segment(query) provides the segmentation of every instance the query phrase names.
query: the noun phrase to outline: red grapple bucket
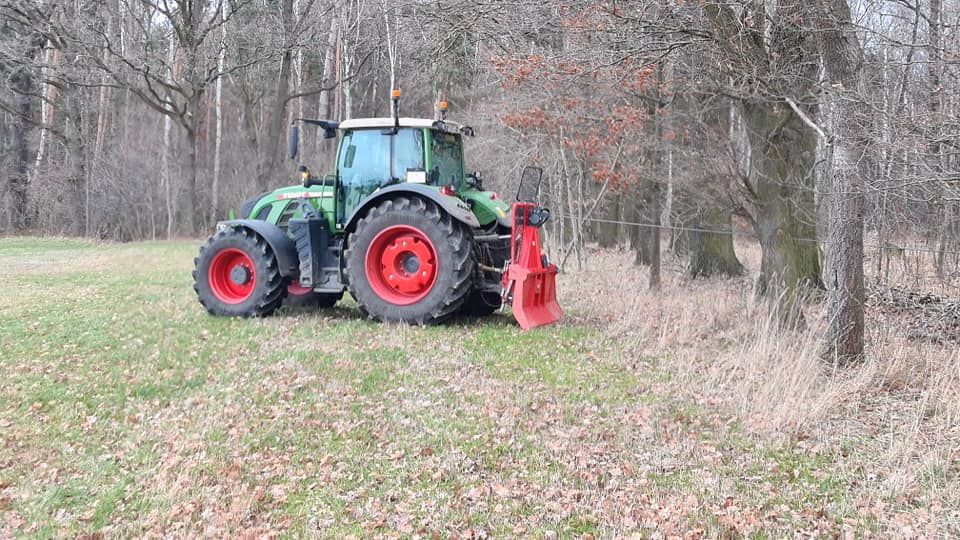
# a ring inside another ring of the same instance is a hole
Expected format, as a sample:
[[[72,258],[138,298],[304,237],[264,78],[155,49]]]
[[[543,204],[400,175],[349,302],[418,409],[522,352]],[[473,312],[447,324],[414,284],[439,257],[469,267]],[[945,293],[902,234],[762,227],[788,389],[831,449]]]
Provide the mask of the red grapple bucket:
[[[554,323],[562,319],[563,313],[556,299],[556,277],[558,270],[556,265],[547,263],[540,249],[539,227],[529,225],[529,214],[536,207],[532,203],[518,202],[513,206],[513,227],[511,235],[511,261],[503,280],[505,299],[511,301],[513,314],[520,326],[525,330]]]

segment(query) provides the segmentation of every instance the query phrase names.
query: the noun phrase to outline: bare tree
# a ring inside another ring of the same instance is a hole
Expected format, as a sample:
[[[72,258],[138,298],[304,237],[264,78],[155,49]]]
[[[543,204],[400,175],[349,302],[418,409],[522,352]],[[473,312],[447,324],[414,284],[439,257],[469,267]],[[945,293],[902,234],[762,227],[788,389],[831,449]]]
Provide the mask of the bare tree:
[[[827,76],[830,115],[833,132],[830,142],[833,148],[828,197],[827,249],[829,302],[828,307],[829,322],[823,354],[841,364],[857,360],[863,355],[864,313],[863,235],[864,219],[864,192],[860,164],[867,142],[863,134],[864,105],[862,101],[863,75],[863,55],[847,0],[817,0],[815,14],[817,42]]]
[[[6,73],[12,100],[0,104],[11,116],[8,158],[7,185],[10,196],[9,209],[12,229],[25,232],[32,224],[32,214],[29,202],[30,166],[31,162],[30,137],[33,126],[34,108],[39,99],[36,71],[42,54],[45,37],[31,24],[38,9],[30,6],[21,6],[3,2],[0,27],[7,38],[0,46],[0,73]]]

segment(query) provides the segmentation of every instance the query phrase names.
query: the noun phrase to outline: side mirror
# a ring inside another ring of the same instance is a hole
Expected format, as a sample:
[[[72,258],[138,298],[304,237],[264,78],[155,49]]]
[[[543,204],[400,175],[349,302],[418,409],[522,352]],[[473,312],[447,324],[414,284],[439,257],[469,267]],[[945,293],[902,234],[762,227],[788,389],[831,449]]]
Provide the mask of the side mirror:
[[[293,125],[290,127],[289,142],[289,159],[295,159],[298,153],[299,133],[299,126]]]
[[[522,202],[536,202],[539,198],[540,185],[542,180],[543,172],[542,168],[530,166],[526,166],[522,171],[520,183],[517,193],[516,200]]]

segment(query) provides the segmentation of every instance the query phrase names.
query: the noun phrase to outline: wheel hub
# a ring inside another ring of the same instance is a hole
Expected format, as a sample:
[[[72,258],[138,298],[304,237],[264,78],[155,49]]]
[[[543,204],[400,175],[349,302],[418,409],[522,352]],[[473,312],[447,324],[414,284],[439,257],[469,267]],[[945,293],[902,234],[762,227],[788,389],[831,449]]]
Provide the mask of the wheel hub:
[[[408,274],[416,273],[419,269],[420,265],[419,259],[416,255],[411,253],[402,261],[401,266],[403,270]]]
[[[247,267],[240,265],[235,265],[230,271],[230,279],[233,284],[240,286],[247,284],[250,280],[252,274]]]

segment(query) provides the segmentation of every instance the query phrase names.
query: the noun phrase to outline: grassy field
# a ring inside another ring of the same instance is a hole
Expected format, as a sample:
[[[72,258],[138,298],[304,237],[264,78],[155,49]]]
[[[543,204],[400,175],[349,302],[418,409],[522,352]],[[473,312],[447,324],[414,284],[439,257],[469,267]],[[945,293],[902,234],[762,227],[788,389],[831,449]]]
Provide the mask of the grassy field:
[[[710,375],[659,344],[693,336],[667,337],[665,318],[652,338],[597,307],[596,299],[617,293],[609,283],[591,286],[589,273],[564,274],[560,286],[569,317],[558,326],[522,333],[507,315],[426,328],[376,324],[362,319],[350,302],[328,311],[284,310],[265,320],[235,320],[208,316],[196,301],[189,278],[197,242],[104,244],[58,239],[0,239],[0,455],[0,537],[146,536],[491,537],[772,537],[846,534],[890,536],[957,534],[957,512],[949,495],[958,462],[947,456],[927,479],[888,490],[894,471],[872,466],[888,444],[867,429],[847,428],[825,437],[802,423],[792,430],[756,430],[751,420],[764,412],[744,409],[704,390]],[[740,345],[723,342],[697,354],[707,366]]]

